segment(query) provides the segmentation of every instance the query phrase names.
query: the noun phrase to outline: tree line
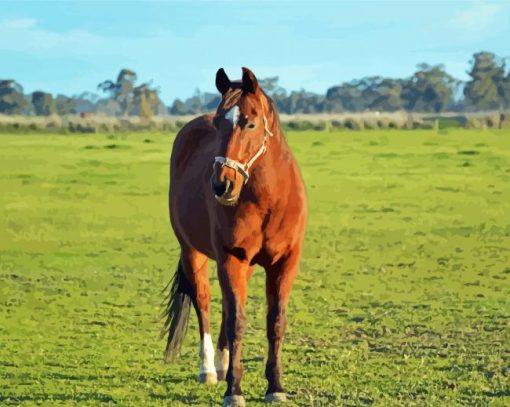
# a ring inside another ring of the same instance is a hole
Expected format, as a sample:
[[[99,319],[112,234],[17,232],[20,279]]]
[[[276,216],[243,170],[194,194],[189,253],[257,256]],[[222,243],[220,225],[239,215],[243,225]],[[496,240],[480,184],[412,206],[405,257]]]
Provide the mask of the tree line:
[[[106,97],[101,97],[95,93],[87,92],[72,97],[61,95],[54,97],[50,92],[36,91],[29,95],[24,94],[22,86],[13,80],[0,80],[0,114],[7,114],[48,116],[54,114],[63,115],[81,113],[99,113],[111,116],[137,116],[149,118],[154,115],[162,115],[167,113],[167,108],[159,98],[159,89],[154,87],[149,83],[136,84],[137,80],[136,73],[128,69],[122,69],[115,80],[105,80],[96,86]]]
[[[510,73],[506,68],[505,59],[486,51],[473,54],[468,73],[470,79],[464,83],[447,73],[442,65],[419,64],[415,73],[410,78],[398,79],[376,76],[354,80],[329,88],[324,95],[303,90],[288,92],[280,86],[278,76],[259,80],[265,91],[275,102],[280,112],[289,114],[302,113],[327,113],[377,111],[389,112],[402,110],[424,112],[505,110],[510,108]],[[113,116],[137,116],[149,118],[154,115],[170,114],[175,115],[197,114],[214,110],[221,99],[218,94],[196,91],[194,95],[184,100],[177,99],[167,108],[159,98],[159,89],[148,82],[137,85],[137,74],[129,69],[122,69],[115,80],[106,80],[97,85],[104,97],[88,92],[72,97],[61,95],[54,97],[49,92],[37,91],[29,95],[24,94],[22,86],[13,80],[0,80],[0,113],[28,115],[74,114],[83,112],[100,113]]]

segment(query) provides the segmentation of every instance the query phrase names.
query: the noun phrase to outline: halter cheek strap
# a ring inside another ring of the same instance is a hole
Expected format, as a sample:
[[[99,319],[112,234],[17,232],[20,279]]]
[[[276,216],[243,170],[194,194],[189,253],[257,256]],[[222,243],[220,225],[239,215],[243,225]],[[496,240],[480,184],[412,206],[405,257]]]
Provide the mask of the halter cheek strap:
[[[219,163],[223,166],[231,168],[238,172],[243,176],[245,185],[249,178],[249,170],[255,161],[262,155],[267,151],[267,145],[268,135],[272,137],[273,133],[269,129],[267,120],[265,116],[263,116],[264,130],[264,138],[263,142],[261,146],[249,161],[244,164],[238,161],[228,158],[229,157],[217,156],[215,158],[214,163]]]

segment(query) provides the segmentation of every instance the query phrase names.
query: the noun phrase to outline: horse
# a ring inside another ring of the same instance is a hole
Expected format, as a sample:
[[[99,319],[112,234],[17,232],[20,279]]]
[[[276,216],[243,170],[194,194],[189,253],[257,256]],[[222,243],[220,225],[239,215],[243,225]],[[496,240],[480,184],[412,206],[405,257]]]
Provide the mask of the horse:
[[[221,100],[215,113],[200,116],[187,123],[178,133],[174,141],[170,161],[169,209],[171,224],[181,249],[177,270],[169,285],[169,295],[165,313],[164,335],[168,334],[165,352],[166,361],[173,360],[181,346],[192,304],[196,312],[200,334],[200,367],[198,379],[201,383],[212,384],[225,379],[227,383],[223,406],[244,406],[245,402],[241,388],[242,373],[241,352],[246,323],[245,310],[247,295],[247,285],[256,265],[263,267],[266,275],[265,287],[267,302],[266,324],[268,351],[265,373],[268,384],[265,399],[267,403],[287,401],[282,381],[282,367],[281,354],[287,318],[286,313],[291,288],[298,270],[307,218],[307,202],[305,188],[300,171],[283,134],[274,103],[259,85],[253,71],[242,67],[242,81],[231,81],[221,67],[216,74],[216,86],[221,95]],[[208,259],[215,260],[222,294],[222,319],[215,357],[210,324],[210,308],[211,298],[208,271]]]

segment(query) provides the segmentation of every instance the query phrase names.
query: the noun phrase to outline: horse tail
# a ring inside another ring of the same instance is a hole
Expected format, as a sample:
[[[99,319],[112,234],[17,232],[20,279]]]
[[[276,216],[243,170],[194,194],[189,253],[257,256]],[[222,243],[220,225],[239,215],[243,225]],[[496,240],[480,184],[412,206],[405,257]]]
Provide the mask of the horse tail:
[[[174,276],[165,289],[166,290],[170,287],[168,298],[163,315],[165,319],[164,327],[162,331],[162,339],[168,332],[167,342],[164,357],[165,362],[171,362],[180,350],[187,328],[191,306],[193,293],[193,289],[185,275],[181,260],[180,259]]]

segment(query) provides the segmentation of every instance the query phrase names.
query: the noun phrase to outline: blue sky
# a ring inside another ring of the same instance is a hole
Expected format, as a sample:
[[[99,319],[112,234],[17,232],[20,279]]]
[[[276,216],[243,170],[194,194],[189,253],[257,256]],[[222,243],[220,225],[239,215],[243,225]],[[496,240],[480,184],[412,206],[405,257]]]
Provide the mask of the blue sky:
[[[510,1],[355,1],[229,1],[59,1],[0,1],[0,78],[13,78],[22,84],[27,92],[41,90],[67,94],[95,91],[98,83],[106,79],[114,79],[121,68],[126,67],[135,70],[142,81],[152,80],[160,88],[162,99],[168,104],[176,97],[189,97],[198,87],[203,91],[214,91],[214,76],[218,67],[224,67],[232,79],[241,77],[241,66],[249,66],[258,77],[279,76],[281,85],[290,90],[303,89],[322,93],[330,86],[356,78],[374,75],[397,77],[411,76],[418,62],[444,63],[448,72],[464,80],[473,52],[488,50],[504,57],[510,57]]]

